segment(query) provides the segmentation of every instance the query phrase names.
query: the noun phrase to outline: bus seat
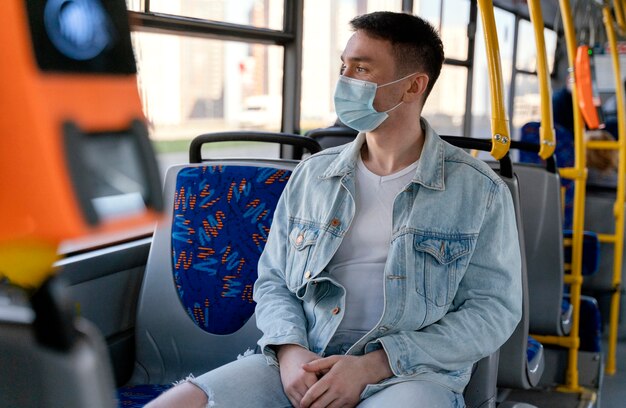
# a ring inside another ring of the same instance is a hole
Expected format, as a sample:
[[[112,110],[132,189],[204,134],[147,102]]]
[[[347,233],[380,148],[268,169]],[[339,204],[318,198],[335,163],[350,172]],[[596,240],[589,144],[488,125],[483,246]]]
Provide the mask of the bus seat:
[[[589,276],[593,275],[598,271],[600,260],[600,244],[598,236],[595,232],[589,231],[583,231],[583,247],[582,270],[582,276]],[[564,246],[564,257],[565,263],[571,264],[571,245]],[[572,230],[564,230],[563,235],[565,239],[572,239]]]
[[[579,350],[584,351],[593,352],[597,353],[601,352],[601,340],[602,324],[600,311],[597,300],[593,297],[581,295],[580,316],[581,325],[579,333],[580,341]],[[564,295],[569,299],[569,294]]]
[[[497,392],[497,371],[499,355],[499,350],[492,354],[478,361],[474,366],[470,380],[464,391],[464,400],[467,408],[493,408],[496,406]]]
[[[358,133],[359,132],[342,124],[338,125],[334,125],[330,127],[314,129],[306,132],[305,136],[311,137],[318,142],[323,149],[342,145],[353,141]]]
[[[585,225],[595,231],[600,231],[607,234],[614,234],[615,230],[615,218],[612,216],[615,203],[616,189],[605,189],[594,191],[589,191],[587,196],[585,210]],[[602,255],[598,261],[598,272],[593,276],[586,278],[584,282],[584,289],[595,291],[613,292],[613,277],[614,245],[611,243],[600,243],[600,253]],[[626,261],[622,265],[622,277],[626,276]]]
[[[557,143],[554,154],[556,159],[556,163],[559,168],[574,167],[574,138],[571,132],[561,125],[555,124],[554,127]],[[571,229],[572,225],[574,192],[574,181],[561,178],[561,185],[565,190],[565,195],[563,217],[563,229]],[[539,144],[539,134],[540,122],[529,122],[521,127],[521,141],[535,144]],[[535,152],[519,151],[519,161],[522,163],[541,164],[542,160]]]
[[[506,388],[529,389],[537,385],[544,369],[544,358],[542,345],[531,344],[536,347],[536,353],[529,353],[529,304],[525,243],[520,200],[519,183],[517,177],[514,173],[510,158],[507,153],[498,163],[489,163],[499,175],[510,191],[515,211],[521,258],[522,308],[522,316],[519,323],[510,337],[500,348],[499,359],[497,367],[497,386]],[[446,142],[465,149],[477,149],[487,151],[491,149],[491,140],[487,140],[448,136],[441,136]],[[533,361],[527,360],[530,355]]]
[[[200,153],[202,144],[211,141],[242,140],[287,143],[306,148],[314,153],[321,149],[316,142],[301,136],[255,132],[234,132],[202,135],[192,141],[190,151],[191,164],[171,166],[166,173],[164,188],[166,216],[157,223],[137,307],[135,368],[129,383],[118,391],[119,406],[142,406],[171,385],[166,385],[193,375],[198,375],[227,363],[256,348],[256,342],[261,336],[254,319],[253,285],[257,275],[256,267],[267,238],[275,207],[291,173],[299,161],[276,159],[236,159],[202,160]]]
[[[571,326],[571,305],[563,302],[564,268],[562,218],[561,215],[561,200],[559,176],[554,172],[550,171],[542,166],[538,166],[518,163],[514,165],[514,170],[518,177],[520,188],[520,201],[524,230],[529,292],[529,325],[531,333],[562,336],[568,334]]]
[[[519,182],[515,174],[511,177],[500,176],[510,190],[515,208],[522,262],[523,311],[521,320],[511,336],[500,349],[500,359],[498,367],[498,388],[530,389],[537,386],[544,369],[543,345],[535,341],[529,341],[529,323],[530,319],[529,308],[529,296],[528,279],[524,232],[524,226],[522,217]]]

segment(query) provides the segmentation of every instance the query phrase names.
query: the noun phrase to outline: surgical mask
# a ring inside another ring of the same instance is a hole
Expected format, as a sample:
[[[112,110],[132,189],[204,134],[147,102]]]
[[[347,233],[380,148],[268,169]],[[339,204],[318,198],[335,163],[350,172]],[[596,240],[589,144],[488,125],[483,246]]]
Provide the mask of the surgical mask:
[[[334,96],[335,110],[341,122],[350,127],[361,132],[369,132],[374,130],[380,126],[388,117],[388,113],[392,111],[402,104],[402,101],[387,111],[379,112],[374,109],[373,104],[377,89],[386,86],[399,82],[415,74],[415,72],[397,80],[381,85],[371,82],[352,78],[341,75],[337,83]]]

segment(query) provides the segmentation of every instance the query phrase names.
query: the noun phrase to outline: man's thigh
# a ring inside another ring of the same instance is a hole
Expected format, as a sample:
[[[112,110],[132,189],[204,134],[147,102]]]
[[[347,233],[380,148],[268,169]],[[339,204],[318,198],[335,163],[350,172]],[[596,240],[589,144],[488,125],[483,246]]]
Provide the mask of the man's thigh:
[[[235,408],[240,407],[244,408],[255,407],[270,407],[275,408],[292,407],[283,390],[278,367],[268,365],[264,356],[259,354],[255,354],[237,360],[190,380],[190,382],[202,389],[207,395],[209,402],[208,406],[231,407]]]
[[[417,381],[413,380],[395,384],[388,387],[374,394],[360,403],[357,408],[395,407],[402,408],[426,407],[429,408],[464,408],[465,404],[462,396],[436,383],[428,381]]]

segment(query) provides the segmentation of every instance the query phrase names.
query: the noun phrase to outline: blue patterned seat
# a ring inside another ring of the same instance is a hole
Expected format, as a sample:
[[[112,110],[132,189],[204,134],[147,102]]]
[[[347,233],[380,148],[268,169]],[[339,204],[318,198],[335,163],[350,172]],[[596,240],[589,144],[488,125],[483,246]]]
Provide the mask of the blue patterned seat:
[[[166,218],[157,225],[140,295],[137,316],[137,358],[133,375],[129,385],[120,389],[118,393],[120,407],[140,407],[179,380],[191,374],[198,375],[235,359],[240,354],[254,348],[260,335],[253,318],[255,304],[252,297],[253,285],[257,275],[257,262],[266,242],[276,205],[296,162],[254,163],[240,161],[176,166],[168,170],[165,183]]]

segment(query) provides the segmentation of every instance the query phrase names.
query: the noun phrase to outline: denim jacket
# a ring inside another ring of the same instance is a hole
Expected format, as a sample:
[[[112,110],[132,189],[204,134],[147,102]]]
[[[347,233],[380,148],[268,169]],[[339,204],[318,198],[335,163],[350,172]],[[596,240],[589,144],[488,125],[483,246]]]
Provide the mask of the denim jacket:
[[[421,379],[435,381],[461,394],[469,380],[473,363],[497,350],[511,335],[521,316],[521,261],[513,204],[507,186],[486,164],[444,141],[422,120],[425,133],[425,141],[416,172],[411,182],[395,197],[390,248],[384,270],[384,311],[376,326],[352,346],[346,354],[359,355],[383,348],[394,376],[376,385],[369,385],[362,394],[363,399],[389,384],[412,379]],[[257,324],[263,335],[258,344],[270,363],[277,364],[273,345],[298,344],[322,356],[342,318],[346,289],[338,284],[325,268],[337,250],[355,214],[355,166],[366,136],[360,133],[354,142],[323,151],[304,160],[297,166],[277,206],[267,243],[258,265],[258,277],[254,289]]]

